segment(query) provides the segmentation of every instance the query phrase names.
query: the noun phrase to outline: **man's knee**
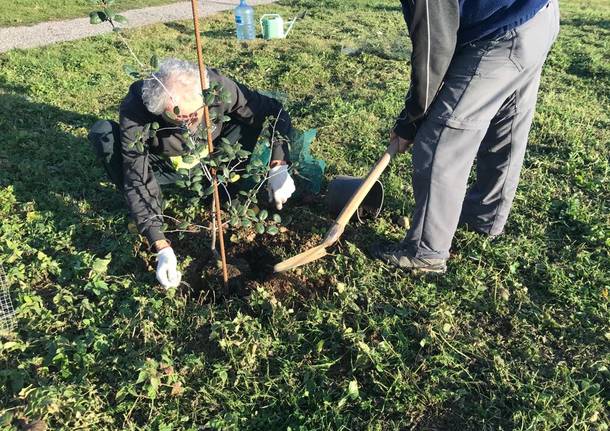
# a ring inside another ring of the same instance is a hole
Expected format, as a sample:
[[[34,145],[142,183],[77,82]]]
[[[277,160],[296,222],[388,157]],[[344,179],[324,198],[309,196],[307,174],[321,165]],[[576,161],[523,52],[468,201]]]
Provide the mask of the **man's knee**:
[[[88,139],[96,156],[101,159],[109,158],[115,151],[115,142],[119,137],[118,124],[115,122],[107,120],[99,120],[90,128],[88,135]]]
[[[120,137],[119,126],[116,122],[107,120],[98,120],[91,128],[88,134],[88,139],[97,158],[103,165],[110,179],[117,187],[122,188],[123,178],[121,156],[119,149],[119,141]]]

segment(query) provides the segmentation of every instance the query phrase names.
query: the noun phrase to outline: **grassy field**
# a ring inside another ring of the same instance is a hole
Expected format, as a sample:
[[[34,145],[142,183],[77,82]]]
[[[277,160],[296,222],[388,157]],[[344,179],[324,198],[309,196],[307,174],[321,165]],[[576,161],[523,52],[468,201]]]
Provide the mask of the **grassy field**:
[[[378,221],[351,226],[333,254],[286,278],[270,279],[259,274],[247,285],[226,292],[211,279],[168,294],[155,289],[154,258],[138,236],[130,232],[123,202],[94,159],[86,139],[87,128],[98,118],[113,118],[130,82],[121,67],[132,62],[114,35],[0,55],[0,262],[7,271],[18,312],[18,332],[0,340],[0,429],[18,430],[34,423],[55,430],[187,430],[206,429],[231,430],[607,430],[609,423],[610,376],[609,263],[610,9],[606,2],[562,1],[563,28],[546,66],[520,187],[505,236],[493,242],[468,231],[458,231],[446,276],[414,277],[371,261],[363,251],[373,239],[403,237],[395,219],[408,215],[413,205],[409,154],[398,157],[384,176],[388,204]],[[233,39],[231,15],[219,15],[204,24],[204,48],[208,63],[255,88],[287,93],[289,109],[298,128],[318,128],[314,154],[328,161],[327,180],[336,174],[363,175],[384,149],[389,129],[408,89],[408,44],[397,0],[296,0],[258,9],[257,13],[278,11],[287,17],[305,8],[310,12],[287,41],[239,43]],[[293,202],[286,212],[294,217],[285,234],[230,246],[261,267],[300,251],[319,240],[331,222],[320,203]],[[144,28],[126,33],[137,54],[194,58],[192,27],[179,23]],[[203,233],[172,238],[186,276],[196,280],[208,238]],[[184,210],[180,195],[170,194],[168,214],[180,217]]]
[[[91,9],[91,4],[89,0],[0,0],[0,27],[3,27],[32,24],[47,21],[74,18],[85,16]],[[123,0],[117,3],[116,11],[121,11],[149,6],[153,6],[171,3],[179,0]]]

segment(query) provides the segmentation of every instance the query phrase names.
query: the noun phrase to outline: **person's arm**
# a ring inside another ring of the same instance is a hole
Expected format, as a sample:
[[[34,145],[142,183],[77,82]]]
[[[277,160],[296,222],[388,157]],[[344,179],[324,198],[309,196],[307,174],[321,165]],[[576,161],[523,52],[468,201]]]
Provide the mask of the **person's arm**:
[[[163,223],[162,216],[162,201],[160,188],[153,174],[148,157],[148,146],[144,145],[144,150],[140,152],[134,143],[143,132],[144,128],[143,119],[128,110],[121,110],[119,123],[120,127],[121,148],[123,160],[124,184],[124,194],[128,208],[138,228],[139,232],[146,237],[150,246],[154,246],[158,251],[166,239],[161,229]]]
[[[441,87],[442,83],[455,51],[459,24],[459,0],[401,0],[404,16],[408,27],[413,49],[411,57],[411,84],[405,100],[405,106],[398,118],[394,127],[394,131],[399,137],[412,141],[420,124]]]
[[[231,100],[229,104],[226,108],[226,112],[245,124],[252,126],[261,126],[268,117],[276,118],[270,125],[270,131],[273,137],[272,142],[272,160],[289,162],[289,148],[287,139],[292,128],[290,116],[279,101],[273,98],[268,97],[250,89],[244,85],[237,83],[226,77],[218,75],[218,79],[224,89],[226,89],[231,94]]]

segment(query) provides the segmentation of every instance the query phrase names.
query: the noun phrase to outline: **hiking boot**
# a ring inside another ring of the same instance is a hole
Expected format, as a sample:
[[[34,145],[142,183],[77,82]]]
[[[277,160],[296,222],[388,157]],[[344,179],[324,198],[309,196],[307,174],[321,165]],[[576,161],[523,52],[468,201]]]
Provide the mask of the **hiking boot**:
[[[419,258],[411,256],[402,243],[387,244],[377,243],[371,247],[370,252],[373,257],[381,260],[388,264],[415,272],[438,273],[443,273],[447,271],[446,263],[447,259],[423,258]]]

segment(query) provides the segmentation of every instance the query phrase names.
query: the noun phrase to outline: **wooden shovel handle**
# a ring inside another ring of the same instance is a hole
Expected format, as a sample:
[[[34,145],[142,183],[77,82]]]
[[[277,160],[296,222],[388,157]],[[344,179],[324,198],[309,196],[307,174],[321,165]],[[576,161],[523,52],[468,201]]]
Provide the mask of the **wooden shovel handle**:
[[[342,234],[346,225],[382,173],[387,167],[392,158],[398,151],[398,142],[389,145],[387,149],[381,158],[371,170],[360,187],[351,198],[338,217],[321,244],[298,255],[288,259],[274,266],[275,272],[284,272],[306,264],[323,257],[327,254],[327,248],[334,244],[338,240]]]
[[[365,198],[375,183],[387,167],[391,160],[398,150],[398,144],[390,144],[383,155],[369,172],[363,183],[351,198],[337,218],[335,224],[345,227],[349,221]]]

